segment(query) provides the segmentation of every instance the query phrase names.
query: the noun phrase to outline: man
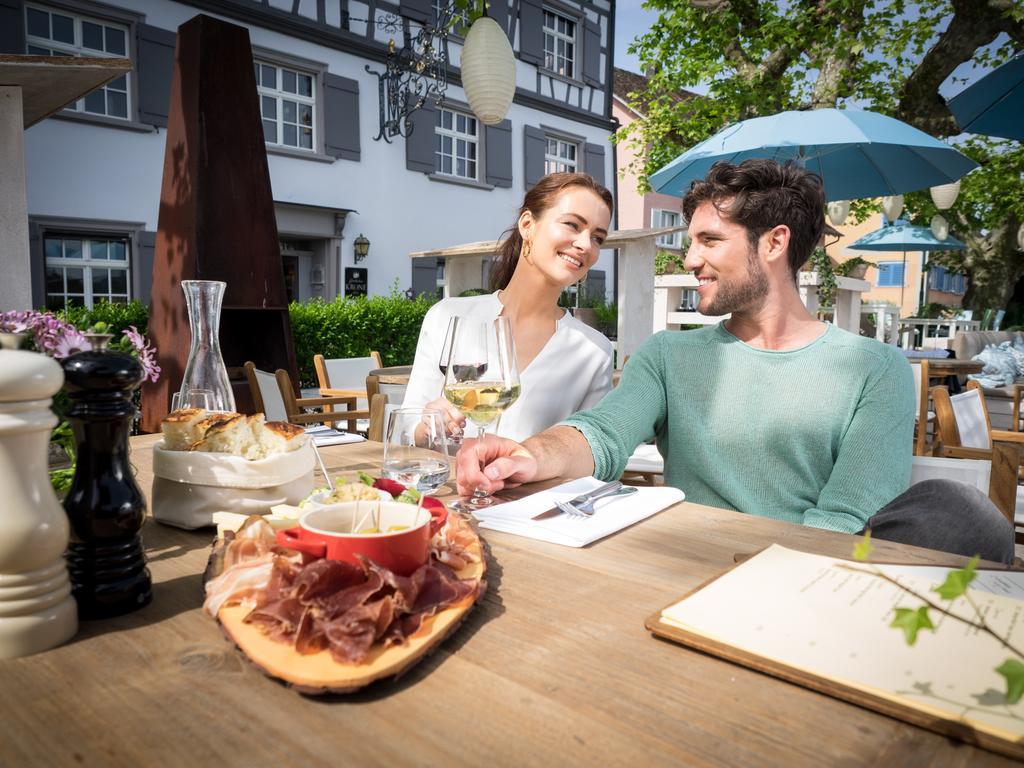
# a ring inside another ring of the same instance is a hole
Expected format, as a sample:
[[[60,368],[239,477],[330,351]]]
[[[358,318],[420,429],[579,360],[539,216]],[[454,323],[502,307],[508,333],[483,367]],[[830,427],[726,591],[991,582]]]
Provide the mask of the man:
[[[665,482],[684,490],[690,501],[841,532],[858,533],[868,527],[880,538],[1010,562],[1013,556],[1013,531],[1009,523],[977,488],[946,481],[928,481],[908,489],[915,402],[910,366],[895,348],[846,332],[813,318],[799,298],[795,276],[821,238],[825,195],[818,177],[798,167],[751,159],[737,166],[720,162],[684,196],[682,206],[691,239],[684,266],[698,277],[699,312],[710,315],[732,314],[730,320],[695,331],[655,333],[630,359],[619,386],[592,410],[579,413],[520,444],[509,440],[468,441],[458,456],[459,491],[465,493],[478,486],[492,492],[511,485],[561,476],[617,479],[637,445],[654,437],[665,462]]]

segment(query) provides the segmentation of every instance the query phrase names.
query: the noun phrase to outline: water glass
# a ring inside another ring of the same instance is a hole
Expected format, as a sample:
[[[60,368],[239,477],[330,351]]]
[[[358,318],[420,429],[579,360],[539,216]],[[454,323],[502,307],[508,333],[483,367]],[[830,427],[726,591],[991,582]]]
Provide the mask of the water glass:
[[[212,390],[206,389],[188,389],[183,392],[179,391],[172,394],[171,410],[174,411],[181,409],[191,409],[195,408],[210,411],[214,410],[213,406],[214,398]]]
[[[384,458],[382,469],[383,476],[409,487],[415,486],[420,492],[428,495],[435,492],[448,481],[450,474],[448,440],[445,434],[443,414],[437,410],[418,408],[399,408],[390,413],[384,443]]]

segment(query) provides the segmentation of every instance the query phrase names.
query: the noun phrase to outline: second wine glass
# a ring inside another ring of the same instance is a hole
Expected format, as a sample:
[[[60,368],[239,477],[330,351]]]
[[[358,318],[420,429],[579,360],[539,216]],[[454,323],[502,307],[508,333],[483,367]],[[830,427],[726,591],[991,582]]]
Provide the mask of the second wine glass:
[[[517,400],[520,392],[520,381],[510,321],[505,317],[499,317],[492,321],[480,323],[461,318],[454,331],[445,377],[444,395],[447,399],[479,428],[479,440],[486,441],[488,429],[494,427],[502,414]],[[453,506],[465,510],[488,506],[494,501],[488,492],[478,488],[467,501]]]

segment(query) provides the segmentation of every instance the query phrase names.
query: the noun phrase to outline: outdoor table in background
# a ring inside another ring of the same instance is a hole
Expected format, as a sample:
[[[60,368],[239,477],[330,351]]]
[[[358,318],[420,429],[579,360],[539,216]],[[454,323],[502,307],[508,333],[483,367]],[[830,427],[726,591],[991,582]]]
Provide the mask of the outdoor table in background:
[[[0,662],[0,690],[17,693],[0,697],[3,762],[13,765],[317,765],[343,760],[351,765],[551,765],[748,764],[796,766],[904,764],[995,766],[1011,761],[876,713],[651,636],[644,627],[644,619],[771,542],[835,556],[848,556],[857,538],[683,502],[616,535],[579,550],[488,531],[482,532],[489,553],[487,594],[455,634],[397,683],[386,682],[349,696],[307,698],[261,675],[225,640],[215,622],[201,611],[203,578],[213,530],[186,532],[148,521],[142,533],[154,582],[154,602],[131,615],[84,624],[71,643],[36,656]],[[380,471],[380,443],[320,448],[330,472]],[[877,560],[959,565],[963,558],[876,540]],[[132,459],[143,491],[150,491],[153,435],[131,439]],[[892,643],[904,643],[894,629]]]
[[[944,381],[951,394],[956,394],[962,391],[960,377],[982,372],[985,363],[975,360],[963,360],[948,358],[915,357],[912,353],[907,355],[908,361],[927,359],[928,363],[928,376],[930,381]]]
[[[904,318],[900,323],[901,346],[906,349],[925,347],[929,339],[934,340],[935,344],[942,344],[944,349],[959,331],[975,331],[980,329],[982,323],[977,320],[954,319],[914,318]],[[940,330],[948,327],[948,335],[942,336],[938,335]],[[930,328],[935,330],[935,336],[927,335]]]

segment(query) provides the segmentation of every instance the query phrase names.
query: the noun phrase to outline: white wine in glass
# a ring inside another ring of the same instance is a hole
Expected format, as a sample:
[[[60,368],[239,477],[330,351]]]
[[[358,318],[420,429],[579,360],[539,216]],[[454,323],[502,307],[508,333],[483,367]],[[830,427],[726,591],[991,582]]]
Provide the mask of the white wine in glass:
[[[520,393],[520,381],[510,323],[505,316],[488,322],[477,322],[461,319],[454,331],[445,376],[444,394],[446,398],[480,429],[479,440],[486,440],[488,430],[517,399]],[[464,511],[489,505],[494,500],[486,491],[477,488],[465,504],[461,502],[453,506]]]

